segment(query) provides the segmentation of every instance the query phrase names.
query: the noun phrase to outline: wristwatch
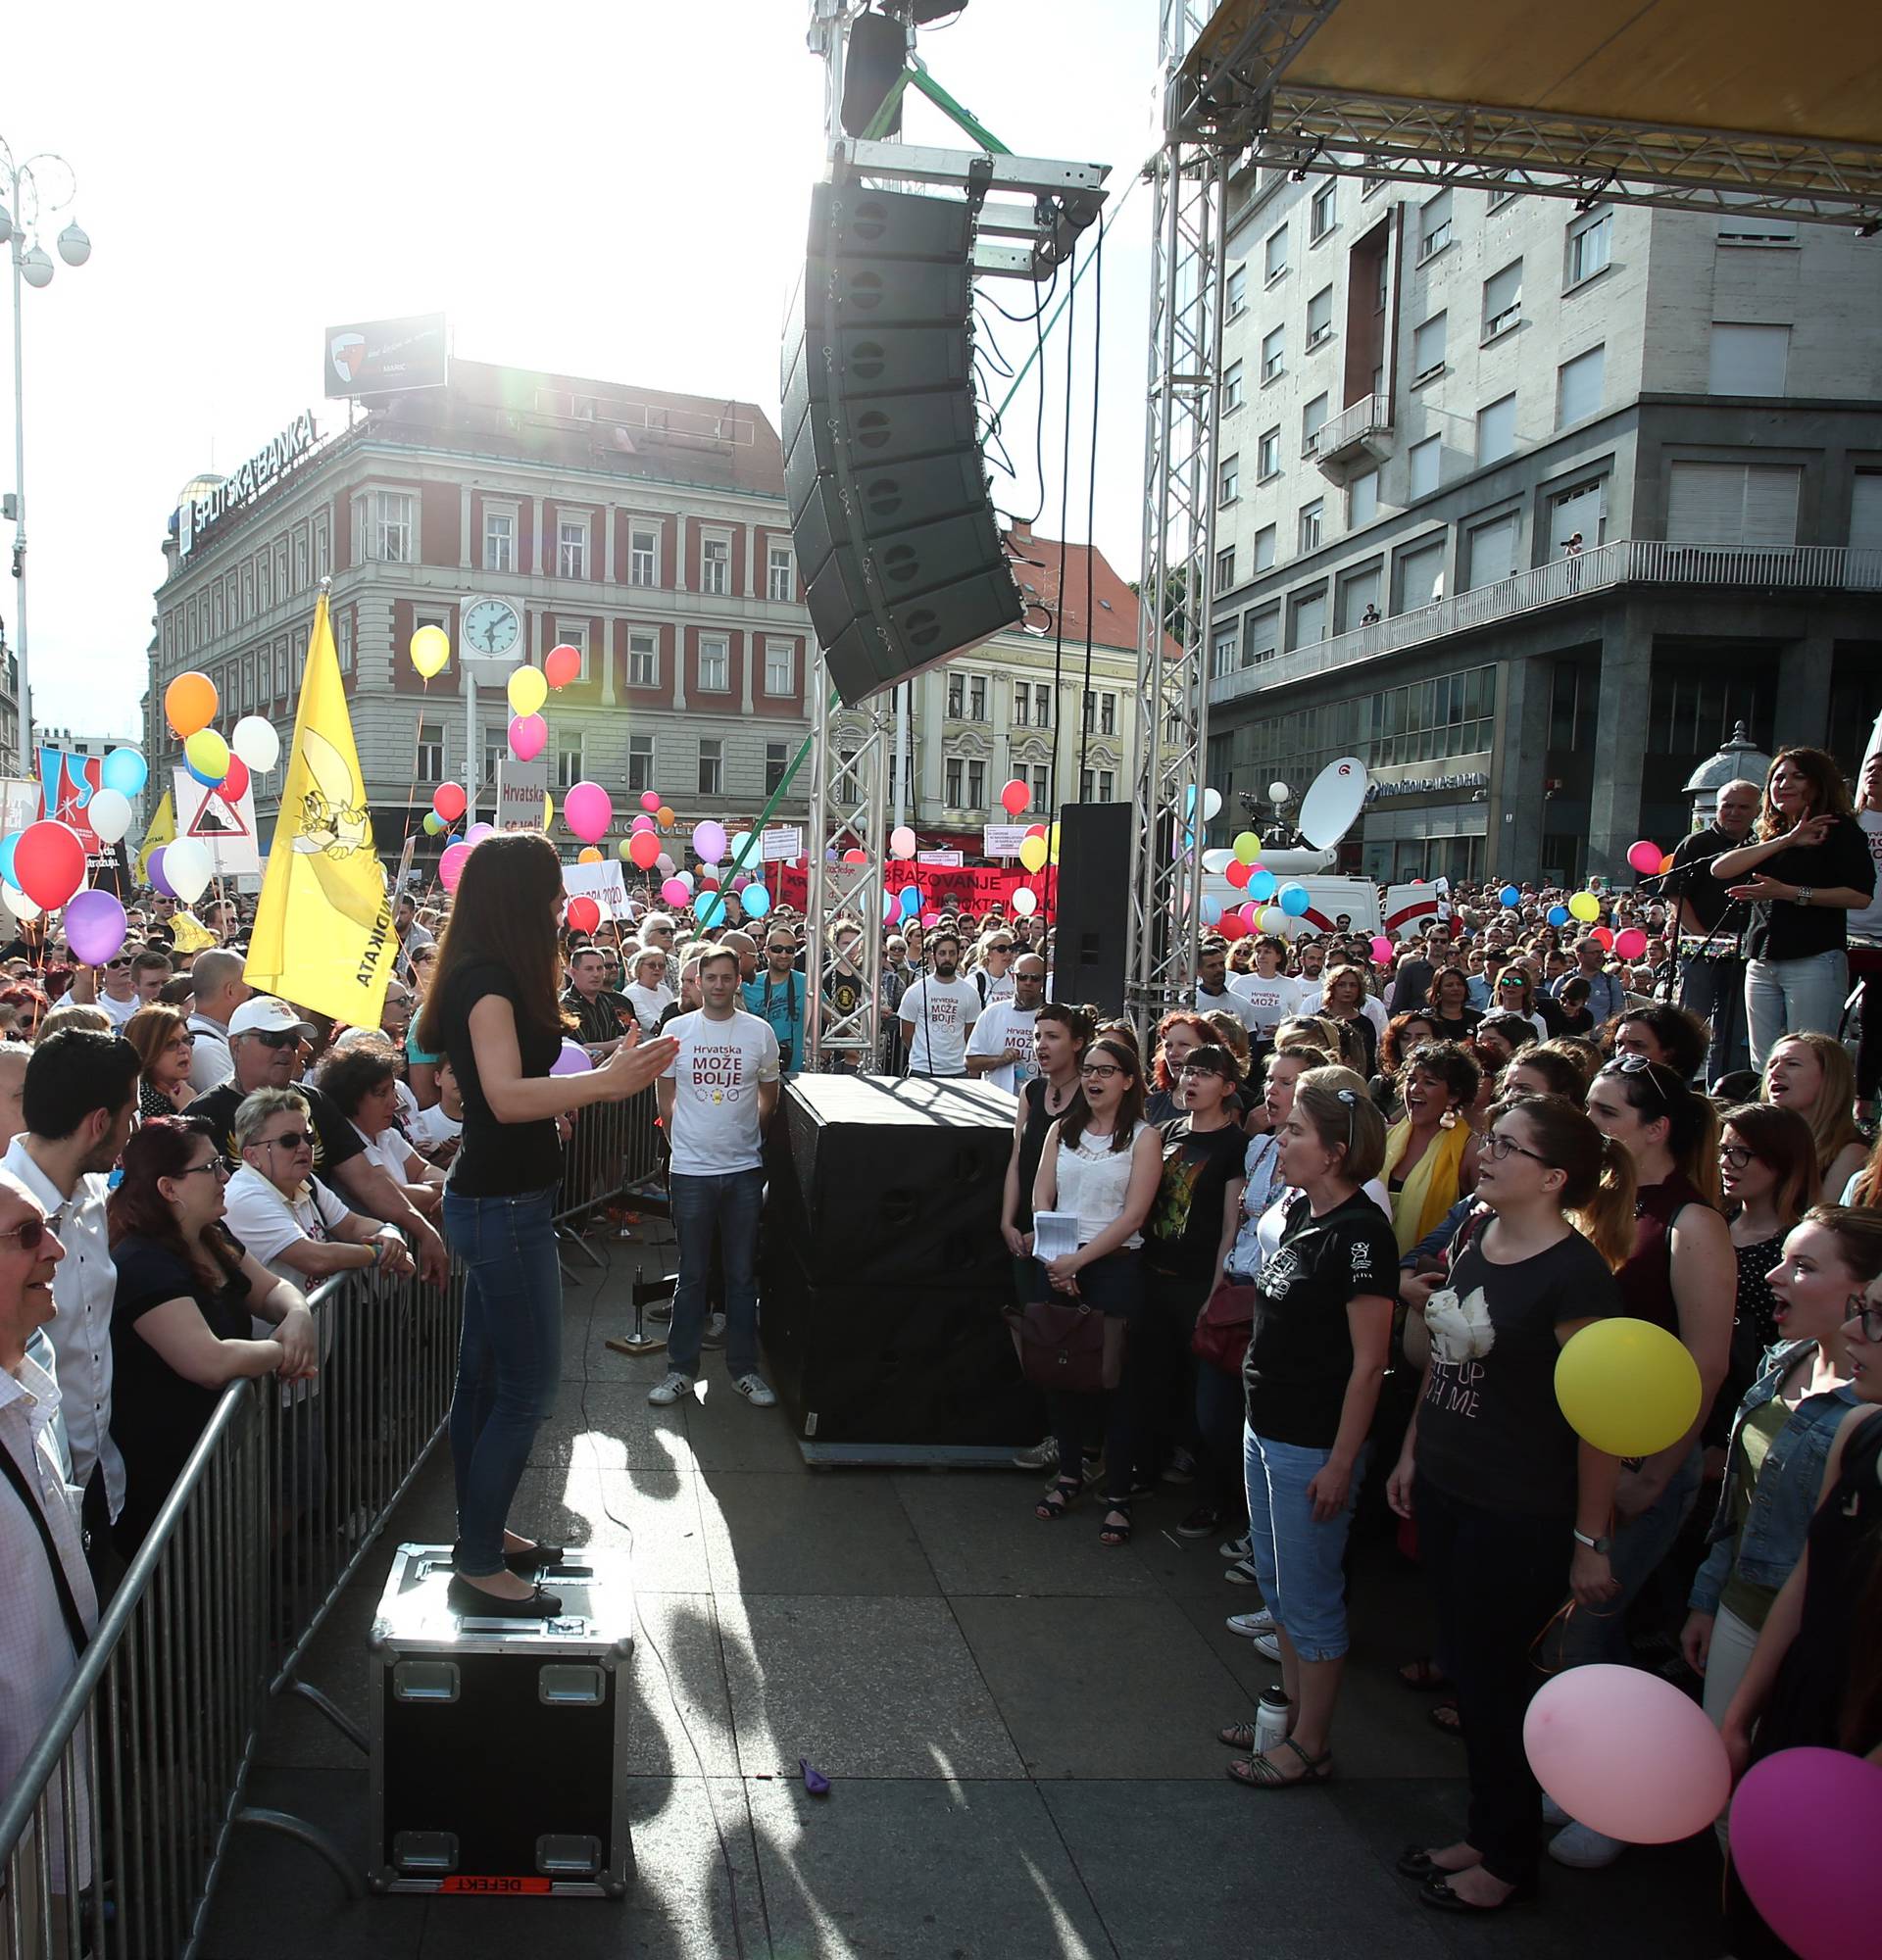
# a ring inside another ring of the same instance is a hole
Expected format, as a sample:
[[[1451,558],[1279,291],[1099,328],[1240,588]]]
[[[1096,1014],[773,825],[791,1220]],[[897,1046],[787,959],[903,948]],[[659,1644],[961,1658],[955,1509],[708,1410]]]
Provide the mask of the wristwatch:
[[[1610,1549],[1612,1541],[1610,1535],[1588,1536],[1575,1527],[1573,1537],[1578,1544],[1601,1555],[1606,1555]]]
[[[1803,906],[1808,906],[1812,903],[1814,896],[1814,888],[1807,886],[1797,886],[1794,892],[1794,903]]]

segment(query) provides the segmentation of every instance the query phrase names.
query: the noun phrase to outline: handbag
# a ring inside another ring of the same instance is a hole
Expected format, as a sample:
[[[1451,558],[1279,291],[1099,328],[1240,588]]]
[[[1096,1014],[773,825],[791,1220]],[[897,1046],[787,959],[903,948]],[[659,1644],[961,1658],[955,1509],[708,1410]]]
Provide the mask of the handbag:
[[[1198,1317],[1191,1339],[1192,1351],[1221,1372],[1240,1378],[1251,1337],[1257,1289],[1251,1285],[1236,1284],[1225,1280],[1213,1290]]]
[[[1047,1392],[1087,1394],[1100,1393],[1106,1386],[1106,1314],[1084,1302],[1062,1303],[1058,1300],[1034,1300],[1009,1316],[1016,1341],[1022,1372],[1027,1382]]]

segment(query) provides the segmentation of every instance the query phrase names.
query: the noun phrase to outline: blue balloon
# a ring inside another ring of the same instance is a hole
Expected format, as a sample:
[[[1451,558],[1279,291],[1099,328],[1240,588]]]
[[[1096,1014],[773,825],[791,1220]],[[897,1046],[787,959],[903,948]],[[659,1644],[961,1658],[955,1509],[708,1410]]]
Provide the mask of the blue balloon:
[[[1282,911],[1293,917],[1302,916],[1308,909],[1311,902],[1309,893],[1304,885],[1291,881],[1279,889],[1278,903]]]
[[[921,903],[921,893],[918,886],[910,883],[901,889],[898,896],[900,910],[904,917],[919,913]]]
[[[461,844],[465,841],[463,832],[451,831],[445,837],[442,849],[447,850],[457,845]]]
[[[1205,927],[1213,927],[1218,924],[1222,915],[1222,907],[1215,899],[1205,896],[1201,903],[1200,915],[1202,923]]]
[[[722,920],[725,915],[724,902],[721,894],[715,889],[703,903],[695,907],[698,923],[704,928],[710,928]]]
[[[746,886],[739,894],[743,909],[748,917],[763,917],[770,909],[771,898],[766,887],[761,884],[753,883]]]
[[[1505,908],[1516,908],[1520,902],[1520,893],[1518,888],[1511,884],[1504,886],[1499,893],[1499,902]]]
[[[19,833],[11,833],[0,839],[0,879],[18,889],[14,869],[14,858],[19,839]]]
[[[144,757],[137,751],[126,746],[110,751],[104,759],[101,767],[102,786],[116,790],[130,799],[140,795],[148,780],[149,772]]]
[[[214,788],[217,783],[224,779],[226,771],[223,777],[201,771],[185,758],[186,771],[195,782],[204,786]]]
[[[1264,867],[1258,867],[1252,873],[1246,888],[1248,899],[1255,903],[1263,903],[1272,898],[1278,887],[1278,882],[1274,875]]]
[[[1558,905],[1551,907],[1547,914],[1548,923],[1559,929],[1569,924],[1571,916],[1565,906]]]

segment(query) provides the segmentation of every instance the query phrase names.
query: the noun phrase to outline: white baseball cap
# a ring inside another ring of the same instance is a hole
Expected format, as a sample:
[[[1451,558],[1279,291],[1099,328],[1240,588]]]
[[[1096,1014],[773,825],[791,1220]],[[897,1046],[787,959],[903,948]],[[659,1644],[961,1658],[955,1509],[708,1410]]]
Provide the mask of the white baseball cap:
[[[289,1004],[274,996],[256,996],[237,1008],[228,1024],[229,1037],[252,1033],[301,1031],[311,1036],[317,1032],[314,1024],[300,1016]]]

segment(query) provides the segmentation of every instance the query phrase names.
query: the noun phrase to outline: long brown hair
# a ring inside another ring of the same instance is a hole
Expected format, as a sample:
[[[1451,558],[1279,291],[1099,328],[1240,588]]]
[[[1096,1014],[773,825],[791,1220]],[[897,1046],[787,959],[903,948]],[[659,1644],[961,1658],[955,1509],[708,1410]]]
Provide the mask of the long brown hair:
[[[517,1013],[520,1037],[526,1030],[559,1038],[570,1024],[558,1001],[558,945],[554,906],[563,889],[562,866],[552,844],[539,832],[516,831],[488,838],[472,850],[465,864],[450,918],[440,945],[438,965],[420,1015],[417,1037],[420,1048],[433,1054],[444,1052],[444,1004],[458,970],[486,961],[503,967],[518,983]]]
[[[170,1042],[178,1032],[187,1032],[187,1019],[176,1007],[161,1004],[148,1004],[133,1011],[122,1028],[123,1037],[137,1051],[141,1075],[147,1077]]]
[[[1805,1120],[1812,1133],[1819,1171],[1826,1174],[1839,1154],[1850,1145],[1863,1142],[1851,1111],[1856,1090],[1855,1070],[1847,1050],[1830,1035],[1808,1030],[1784,1034],[1774,1045],[1767,1058],[1760,1098],[1768,1102],[1770,1060],[1780,1047],[1790,1044],[1806,1047],[1815,1056],[1820,1072],[1819,1090]]]
[[[204,1117],[159,1116],[145,1121],[127,1140],[122,1155],[123,1179],[107,1200],[108,1237],[114,1247],[126,1236],[141,1236],[165,1248],[216,1288],[240,1275],[240,1259],[221,1223],[205,1228],[201,1244],[221,1270],[205,1269],[184,1238],[173,1205],[159,1189],[159,1180],[185,1175],[200,1144],[208,1142],[213,1159],[218,1148],[212,1124]]]
[[[1676,1173],[1692,1184],[1706,1202],[1717,1210],[1723,1205],[1718,1166],[1719,1122],[1714,1106],[1708,1098],[1696,1093],[1667,1065],[1627,1055],[1607,1064],[1596,1077],[1615,1083],[1620,1097],[1645,1123],[1664,1116],[1667,1122],[1666,1148]]]
[[[1581,1108],[1556,1096],[1514,1098],[1498,1105],[1495,1114],[1518,1113],[1524,1117],[1544,1163],[1565,1174],[1559,1205],[1569,1223],[1593,1244],[1611,1270],[1618,1270],[1632,1253],[1636,1233],[1635,1210],[1637,1180],[1633,1160],[1625,1146],[1605,1135]]]
[[[1144,1065],[1134,1045],[1114,1034],[1102,1034],[1087,1049],[1087,1057],[1102,1054],[1126,1070],[1127,1076],[1109,1144],[1112,1153],[1131,1148],[1138,1122],[1142,1119],[1145,1102]],[[1076,1150],[1092,1113],[1084,1097],[1077,1098],[1060,1120],[1062,1145]]]
[[[1727,1109],[1720,1119],[1721,1136],[1727,1130],[1734,1132],[1757,1158],[1775,1174],[1776,1184],[1771,1200],[1786,1232],[1819,1201],[1820,1180],[1814,1138],[1807,1120],[1792,1109],[1769,1103],[1746,1103]]]
[[[1854,816],[1853,804],[1836,759],[1821,749],[1801,746],[1783,749],[1775,757],[1768,771],[1756,831],[1760,841],[1783,835],[1792,828],[1793,819],[1778,810],[1771,798],[1770,785],[1779,768],[1787,763],[1809,782],[1811,795],[1807,815]]]

